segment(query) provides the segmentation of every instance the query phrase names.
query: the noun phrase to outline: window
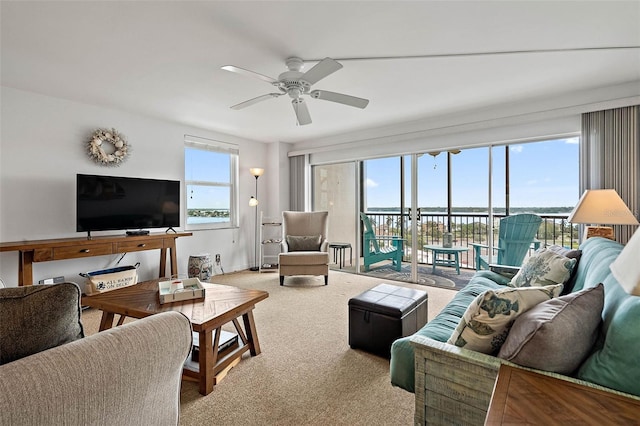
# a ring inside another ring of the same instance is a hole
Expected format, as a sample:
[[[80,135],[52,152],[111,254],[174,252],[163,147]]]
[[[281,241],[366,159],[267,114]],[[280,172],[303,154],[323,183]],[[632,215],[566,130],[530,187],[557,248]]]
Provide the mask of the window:
[[[237,190],[238,168],[238,146],[212,140],[186,135],[185,140],[185,166],[186,230],[227,228],[238,226],[238,197]]]

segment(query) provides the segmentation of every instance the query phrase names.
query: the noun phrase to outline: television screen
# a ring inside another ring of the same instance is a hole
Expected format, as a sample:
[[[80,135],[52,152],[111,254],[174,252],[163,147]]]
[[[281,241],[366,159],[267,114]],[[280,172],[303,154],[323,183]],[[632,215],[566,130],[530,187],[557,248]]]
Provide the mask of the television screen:
[[[140,229],[147,228],[167,228],[180,226],[180,181],[78,174],[77,179],[76,204],[76,227],[78,232],[88,231]]]

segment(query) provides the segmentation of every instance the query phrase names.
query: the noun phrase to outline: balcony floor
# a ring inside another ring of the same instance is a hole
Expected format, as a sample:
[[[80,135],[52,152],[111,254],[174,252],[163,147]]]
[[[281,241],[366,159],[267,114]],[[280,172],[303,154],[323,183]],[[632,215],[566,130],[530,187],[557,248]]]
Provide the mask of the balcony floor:
[[[466,269],[460,269],[460,275],[457,275],[455,268],[438,266],[437,265],[435,274],[432,274],[432,266],[429,264],[418,264],[418,280],[417,284],[457,290],[459,290],[465,286],[474,274],[476,270]],[[397,281],[410,282],[411,274],[411,264],[403,261],[400,272],[395,270],[390,261],[383,261],[371,266],[369,271],[363,274],[374,277]],[[337,264],[330,264],[331,269],[347,272],[355,273],[355,265],[349,265],[349,260],[347,259],[341,270]]]

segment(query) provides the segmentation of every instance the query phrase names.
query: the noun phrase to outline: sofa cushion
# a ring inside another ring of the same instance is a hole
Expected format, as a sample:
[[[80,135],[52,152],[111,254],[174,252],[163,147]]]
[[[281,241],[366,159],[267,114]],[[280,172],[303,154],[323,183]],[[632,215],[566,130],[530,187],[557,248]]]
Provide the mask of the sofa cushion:
[[[539,303],[558,296],[562,290],[563,284],[554,285],[518,288],[506,288],[498,290],[488,290],[476,297],[466,310],[462,318],[447,343],[488,354],[497,353],[505,339],[514,320],[520,315]]]
[[[50,348],[58,346],[84,337],[84,333],[80,318],[81,314],[79,301],[80,297],[79,287],[73,283],[62,283],[51,285],[15,287],[0,289],[0,364],[4,364]]]
[[[576,259],[570,259],[547,248],[537,250],[532,256],[530,256],[510,282],[510,286],[515,287],[524,287],[543,286],[563,283],[569,279],[574,267],[576,263]]]
[[[640,352],[640,297],[627,294],[610,272],[603,282],[605,289],[605,302],[603,310],[603,317],[602,334],[596,343],[592,352],[579,368],[576,376],[581,379],[624,392],[640,396],[640,364],[637,359]],[[608,266],[608,263],[597,267]]]
[[[573,373],[589,353],[596,340],[604,303],[604,287],[601,285],[542,302],[521,315],[515,320],[503,345],[497,356],[520,365],[537,369],[565,374]]]
[[[321,241],[321,235],[307,236],[301,236],[287,235],[286,240],[288,247],[289,252],[304,251],[317,251],[320,249]]]

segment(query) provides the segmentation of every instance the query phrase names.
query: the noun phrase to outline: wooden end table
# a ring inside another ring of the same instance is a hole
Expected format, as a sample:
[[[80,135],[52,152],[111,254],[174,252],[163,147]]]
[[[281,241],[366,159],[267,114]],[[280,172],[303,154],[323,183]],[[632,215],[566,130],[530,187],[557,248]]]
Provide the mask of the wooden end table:
[[[252,357],[261,353],[253,312],[255,304],[267,298],[269,293],[259,290],[248,290],[225,285],[204,283],[205,291],[205,298],[160,304],[158,292],[158,280],[152,280],[92,296],[82,296],[81,304],[103,311],[100,327],[100,331],[112,328],[115,314],[121,315],[117,325],[121,325],[125,317],[142,318],[165,311],[179,311],[189,318],[194,332],[199,333],[199,341],[200,351],[197,364],[188,360],[184,365],[183,375],[198,380],[200,393],[205,396],[213,391],[215,377],[237,363],[244,352],[249,351]],[[238,345],[222,352],[218,351],[222,325],[232,322],[240,339]],[[241,316],[244,324],[244,331],[239,322]]]
[[[445,247],[441,245],[423,245],[423,250],[432,250],[432,273],[435,273],[436,266],[454,266],[458,275],[460,275],[460,271],[459,254],[462,252],[466,252],[470,248],[461,246]],[[441,257],[438,255],[444,255]],[[453,254],[453,260],[451,257]]]
[[[551,425],[604,425],[609,424],[640,425],[640,399],[634,399],[515,367],[503,365],[500,368],[485,421],[485,425],[523,425],[528,424]]]

